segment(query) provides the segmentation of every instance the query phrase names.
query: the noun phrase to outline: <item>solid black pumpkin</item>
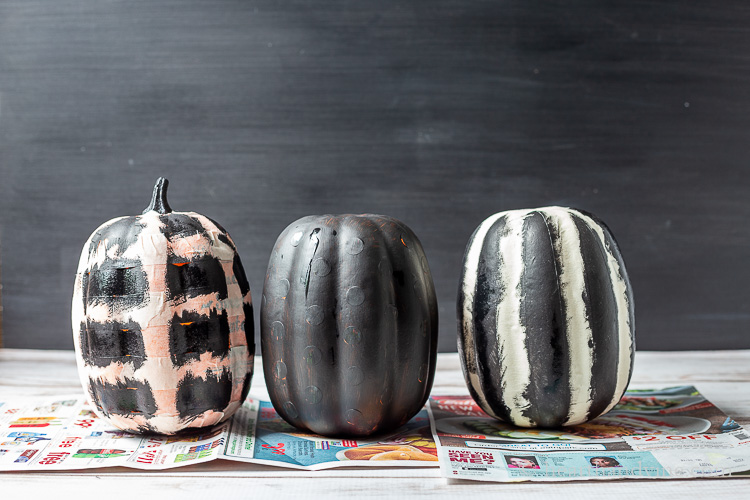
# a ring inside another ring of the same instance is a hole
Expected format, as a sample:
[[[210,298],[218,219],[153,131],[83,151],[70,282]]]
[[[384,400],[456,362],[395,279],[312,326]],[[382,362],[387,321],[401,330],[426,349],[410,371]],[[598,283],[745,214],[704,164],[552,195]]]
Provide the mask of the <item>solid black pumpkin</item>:
[[[467,384],[474,399],[487,413],[499,419],[524,427],[553,427],[583,423],[608,411],[619,401],[629,382],[635,349],[633,300],[632,291],[619,249],[609,229],[594,216],[578,210],[560,207],[547,207],[538,209],[501,212],[487,219],[476,229],[467,246],[458,301],[459,333],[459,351]]]
[[[269,261],[261,310],[261,343],[264,372],[270,398],[279,415],[294,426],[324,435],[364,436],[393,429],[405,423],[421,409],[429,395],[435,371],[438,327],[437,303],[428,263],[419,240],[407,226],[392,217],[376,215],[307,216],[289,225],[278,238]]]

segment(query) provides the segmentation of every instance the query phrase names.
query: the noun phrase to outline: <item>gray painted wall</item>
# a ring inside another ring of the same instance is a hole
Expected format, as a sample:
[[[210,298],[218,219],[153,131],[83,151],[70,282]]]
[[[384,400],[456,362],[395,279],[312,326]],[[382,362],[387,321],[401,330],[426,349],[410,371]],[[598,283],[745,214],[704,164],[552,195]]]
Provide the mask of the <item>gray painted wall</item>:
[[[172,208],[200,212],[224,224],[237,243],[258,304],[269,253],[278,234],[292,221],[307,214],[385,212],[406,222],[421,239],[432,268],[439,299],[442,350],[455,350],[455,301],[462,254],[470,233],[487,215],[507,209],[560,204],[589,210],[607,222],[619,241],[635,290],[638,346],[642,349],[750,348],[750,250],[747,160],[750,140],[750,11],[743,1],[634,2],[502,0],[469,2],[461,0],[355,2],[344,1],[138,0],[84,1],[3,0],[0,4],[0,219],[5,347],[73,348],[69,316],[74,273],[83,243],[96,226],[113,217],[139,213],[147,205],[156,176],[169,177]]]

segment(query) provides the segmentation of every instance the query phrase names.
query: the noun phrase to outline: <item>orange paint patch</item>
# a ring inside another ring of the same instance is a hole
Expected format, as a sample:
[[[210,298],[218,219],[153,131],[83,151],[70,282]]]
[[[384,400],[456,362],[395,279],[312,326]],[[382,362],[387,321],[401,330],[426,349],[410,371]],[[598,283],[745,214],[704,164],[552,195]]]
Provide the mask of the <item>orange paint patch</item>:
[[[198,255],[204,255],[210,253],[211,249],[211,243],[209,239],[200,235],[199,232],[193,235],[181,237],[176,240],[169,243],[170,249],[175,255],[187,258],[191,258]]]
[[[206,427],[216,424],[223,420],[225,416],[225,412],[218,412],[211,410],[205,412],[199,417],[192,421],[187,425],[187,428],[191,428]]]
[[[142,335],[145,351],[147,358],[162,358],[170,356],[169,339],[169,326],[165,324],[166,325],[150,326],[142,330]]]
[[[122,373],[126,370],[126,366],[122,363],[118,361],[100,369],[96,369],[96,378],[103,382],[111,384],[116,384],[123,381],[125,377]],[[93,370],[89,368],[89,375],[91,376]]]
[[[152,390],[152,393],[157,406],[157,410],[155,415],[177,415],[176,402],[177,388],[172,389],[158,390]]]

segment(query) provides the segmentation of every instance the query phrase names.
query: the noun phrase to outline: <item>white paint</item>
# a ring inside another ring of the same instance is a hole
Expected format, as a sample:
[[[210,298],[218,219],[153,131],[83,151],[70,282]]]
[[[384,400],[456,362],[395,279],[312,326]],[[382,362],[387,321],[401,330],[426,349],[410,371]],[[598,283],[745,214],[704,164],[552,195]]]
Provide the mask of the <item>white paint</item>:
[[[509,212],[506,219],[508,235],[500,239],[499,249],[502,285],[505,291],[501,301],[497,306],[497,334],[500,364],[504,369],[502,375],[502,400],[510,410],[510,417],[514,424],[525,427],[535,426],[534,422],[523,414],[530,407],[530,402],[524,395],[528,388],[531,378],[531,369],[528,352],[525,345],[526,333],[522,323],[520,304],[522,297],[522,277],[524,268],[523,255],[523,232],[524,220],[533,210]]]
[[[594,341],[590,325],[584,313],[585,307],[583,296],[585,291],[584,266],[581,250],[580,235],[568,208],[558,207],[547,207],[539,210],[545,217],[547,223],[555,227],[558,237],[553,243],[562,264],[558,272],[561,296],[566,314],[565,321],[569,351],[570,366],[569,385],[571,395],[569,412],[565,425],[574,425],[585,421],[592,402],[591,383],[593,364],[593,354],[589,344]]]
[[[480,406],[485,409],[489,407],[483,393],[477,372],[476,354],[474,342],[473,317],[474,298],[476,293],[476,281],[480,255],[488,231],[496,221],[505,215],[505,213],[499,213],[491,216],[484,220],[476,230],[469,244],[464,261],[462,289],[464,299],[462,305],[462,313],[459,319],[462,323],[462,339],[464,346],[463,350],[466,370],[470,383],[478,397]]]
[[[610,277],[617,306],[618,330],[618,344],[619,348],[617,381],[614,395],[612,400],[603,413],[610,411],[617,403],[625,392],[630,375],[631,351],[634,347],[631,332],[632,325],[630,320],[629,307],[627,300],[627,284],[624,278],[625,270],[621,268],[610,247],[603,243],[607,241],[602,227],[589,217],[579,213],[578,215],[595,231],[599,239],[603,244],[606,252]]]

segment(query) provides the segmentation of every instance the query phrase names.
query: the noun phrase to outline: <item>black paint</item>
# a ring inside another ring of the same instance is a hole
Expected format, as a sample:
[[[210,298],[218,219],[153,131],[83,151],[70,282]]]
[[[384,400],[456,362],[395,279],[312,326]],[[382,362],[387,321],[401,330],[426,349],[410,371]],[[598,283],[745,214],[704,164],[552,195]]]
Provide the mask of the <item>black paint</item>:
[[[95,253],[100,244],[104,244],[107,252],[116,246],[118,249],[118,254],[122,255],[131,245],[137,241],[144,226],[139,223],[135,216],[119,218],[101,229],[97,230],[91,240],[88,251],[90,258]]]
[[[124,363],[131,363],[136,370],[141,367],[145,358],[145,349],[140,325],[133,321],[122,322],[116,321],[100,323],[92,321],[82,322],[80,328],[80,337],[81,353],[85,363],[89,365],[104,367],[116,362]]]
[[[148,303],[149,297],[148,293],[149,287],[147,275],[140,265],[140,262],[131,260],[118,260],[116,261],[106,261],[101,267],[97,266],[92,267],[89,272],[82,275],[82,284],[84,307],[84,312],[91,306],[103,304],[107,305],[112,313],[119,313],[126,310],[136,309]]]
[[[522,258],[523,268],[521,279],[522,294],[520,303],[521,323],[526,329],[525,347],[528,353],[531,372],[531,381],[526,397],[532,403],[524,415],[540,427],[557,427],[564,423],[569,412],[571,393],[569,379],[572,370],[568,337],[578,334],[568,330],[565,325],[566,319],[559,282],[560,270],[553,244],[559,237],[552,225],[548,225],[542,213],[536,212],[523,221],[524,245]],[[616,362],[608,367],[597,367],[608,373],[604,377],[615,371]],[[609,346],[602,345],[603,350]]]
[[[177,408],[180,418],[184,420],[191,420],[210,410],[221,412],[225,410],[231,400],[232,382],[230,374],[227,370],[222,370],[218,376],[212,372],[207,373],[206,378],[194,377],[190,372],[179,382],[177,396]]]
[[[221,262],[216,258],[207,255],[190,260],[170,255],[167,261],[166,278],[168,297],[173,300],[187,299],[205,294],[215,294],[219,300],[226,299],[228,294],[226,278]]]
[[[502,392],[495,389],[501,385],[505,372],[502,367],[500,356],[485,356],[481,353],[500,352],[497,334],[497,305],[507,292],[502,286],[502,282],[496,279],[496,274],[501,267],[498,250],[500,239],[507,231],[505,217],[495,222],[487,233],[477,268],[477,284],[473,304],[474,315],[473,324],[475,339],[472,352],[477,366],[477,373],[484,397],[499,418],[510,419],[510,410],[502,398]],[[459,295],[457,307],[461,309],[464,298],[462,287],[459,286]],[[473,399],[479,400],[474,388],[467,384]],[[467,346],[462,344],[461,351],[466,352]],[[459,329],[463,330],[463,324],[459,323]],[[464,337],[459,337],[460,343]]]
[[[438,322],[435,292],[424,252],[416,235],[403,223],[387,216],[369,215],[306,216],[288,226],[278,238],[269,262],[261,312],[261,343],[264,372],[271,401],[281,417],[297,427],[330,436],[363,436],[395,429],[422,409],[432,385],[436,361]],[[284,363],[286,376],[278,377],[278,362]],[[347,332],[351,327],[360,332],[355,342]],[[279,338],[276,322],[284,324],[284,337]]]
[[[580,217],[572,216],[578,230],[584,266],[584,283],[585,289],[584,302],[586,309],[586,315],[591,328],[593,344],[592,349],[594,356],[592,369],[593,377],[591,391],[592,402],[590,412],[594,416],[600,415],[611,402],[617,383],[617,371],[613,368],[619,365],[620,346],[618,340],[619,323],[617,314],[615,290],[609,278],[608,259],[604,243]]]
[[[160,177],[157,180],[153,190],[152,199],[148,207],[143,212],[144,215],[150,211],[155,211],[160,214],[167,214],[173,211],[172,210],[167,200],[167,189],[169,183],[167,179]]]
[[[633,334],[632,293],[618,250],[610,231],[589,213],[590,221],[585,220],[581,212],[571,209],[561,216],[542,209],[525,212],[522,217],[517,213],[503,214],[488,228],[481,241],[477,239],[478,229],[467,244],[466,261],[472,247],[479,248],[474,278],[473,302],[466,305],[470,310],[471,320],[468,330],[460,323],[459,352],[470,393],[484,410],[502,420],[518,422],[509,416],[511,408],[520,411],[532,427],[559,427],[568,422],[574,388],[578,389],[588,402],[585,413],[576,412],[574,418],[579,422],[595,418],[623,395],[617,392],[618,378],[623,372],[620,364],[621,348],[631,349],[628,364],[632,370],[632,338]],[[502,348],[502,340],[520,334],[527,360],[517,360],[529,369],[527,379],[520,381],[525,388],[522,397],[528,403],[525,407],[502,392],[509,378],[518,376]],[[566,318],[585,319],[591,332],[586,354],[593,360],[586,387],[571,388],[571,379],[583,367],[571,365],[571,345],[587,333],[572,328],[576,324]],[[608,251],[621,266],[626,298],[615,287]],[[516,301],[518,316],[513,318],[498,318],[496,310],[502,300]],[[470,278],[462,274],[457,311],[461,321],[470,321],[464,314],[464,283]],[[569,272],[581,274],[581,289],[567,290],[574,282],[563,283],[563,278]],[[513,295],[503,296],[512,290],[502,290],[520,270],[520,283],[514,284]],[[521,333],[505,329],[505,320],[518,323]],[[626,331],[630,337],[625,346],[621,344],[620,331]],[[559,231],[567,217],[571,219],[573,228]],[[523,225],[512,233],[508,222],[512,220]],[[505,246],[521,248],[521,256],[505,250]],[[583,264],[580,270],[569,266],[579,257]],[[630,316],[626,325],[620,324],[619,314]]]
[[[198,234],[205,238],[208,238],[208,232],[201,222],[195,218],[184,213],[172,213],[165,215],[160,215],[159,219],[164,225],[159,229],[171,241],[188,236]]]
[[[555,205],[576,206],[601,215],[618,237],[638,300],[639,349],[707,349],[750,348],[750,245],[746,131],[750,130],[750,60],[741,56],[750,46],[750,13],[744,0],[622,2],[510,0],[382,0],[377,2],[234,0],[113,0],[101,3],[81,0],[3,0],[0,4],[0,230],[4,344],[10,348],[72,349],[72,335],[61,334],[60,325],[69,324],[71,283],[83,243],[102,221],[140,211],[159,174],[181,187],[170,192],[171,206],[188,208],[221,221],[232,232],[253,290],[261,288],[275,238],[291,221],[312,213],[387,213],[405,222],[420,236],[431,265],[441,316],[440,350],[455,351],[455,297],[463,249],[473,228],[489,215],[507,209]]]
[[[213,356],[223,358],[229,354],[230,344],[229,340],[230,331],[226,309],[219,314],[212,308],[210,314],[206,315],[186,310],[181,316],[174,314],[169,327],[169,335],[170,355],[173,363],[178,366],[184,365],[191,361],[197,361],[203,353],[209,353]]]
[[[235,254],[233,261],[233,273],[235,277],[240,288],[241,295],[245,297],[250,290],[250,287],[248,282],[246,276],[241,260],[238,254]]]
[[[96,379],[89,379],[89,390],[94,401],[99,405],[99,409],[107,415],[112,414],[127,416],[139,416],[150,417],[155,414],[157,407],[150,385],[147,381],[140,381],[125,377],[124,381],[118,381],[115,385]]]

